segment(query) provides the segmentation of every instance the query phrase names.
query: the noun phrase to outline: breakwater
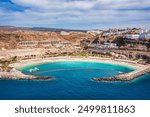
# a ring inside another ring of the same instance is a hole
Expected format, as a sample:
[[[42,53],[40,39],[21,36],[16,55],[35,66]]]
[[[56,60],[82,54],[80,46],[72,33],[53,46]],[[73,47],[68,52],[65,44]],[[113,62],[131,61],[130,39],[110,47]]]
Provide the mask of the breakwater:
[[[129,73],[126,73],[118,75],[114,77],[104,78],[92,78],[93,80],[98,81],[107,81],[105,82],[110,81],[130,81],[143,75],[150,73],[150,65],[146,67],[145,68],[136,70]]]
[[[12,72],[0,72],[0,79],[5,80],[49,80],[53,79],[53,77],[47,76],[38,76],[30,75],[26,75],[21,72],[17,70],[16,70]]]

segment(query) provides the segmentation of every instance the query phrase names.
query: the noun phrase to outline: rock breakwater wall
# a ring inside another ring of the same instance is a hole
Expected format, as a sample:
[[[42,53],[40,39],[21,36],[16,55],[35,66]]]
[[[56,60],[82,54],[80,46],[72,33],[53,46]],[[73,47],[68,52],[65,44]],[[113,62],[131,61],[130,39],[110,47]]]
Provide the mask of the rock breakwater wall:
[[[150,65],[146,67],[145,68],[136,70],[131,72],[118,75],[118,76],[106,78],[93,78],[93,80],[98,81],[107,81],[105,82],[110,81],[129,81],[134,80],[134,79],[146,74],[150,73]]]

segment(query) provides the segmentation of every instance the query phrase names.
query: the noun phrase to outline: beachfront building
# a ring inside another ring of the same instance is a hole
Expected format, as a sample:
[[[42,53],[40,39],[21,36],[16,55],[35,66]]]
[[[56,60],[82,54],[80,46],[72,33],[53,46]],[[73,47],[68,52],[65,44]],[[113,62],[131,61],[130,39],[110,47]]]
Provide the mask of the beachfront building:
[[[18,47],[27,48],[25,47],[30,47],[30,48],[38,46],[43,47],[53,47],[51,46],[59,47],[67,45],[70,45],[71,43],[67,41],[62,41],[64,42],[58,41],[50,41],[44,40],[46,41],[23,41],[18,43]]]
[[[140,31],[136,34],[127,34],[125,37],[128,39],[150,39],[150,30],[143,29],[139,30]]]
[[[68,41],[62,41],[64,42],[57,41],[53,41],[51,42],[52,46],[57,47],[59,47],[68,46],[72,44]]]
[[[150,39],[150,34],[142,33],[144,34],[141,34],[139,38],[142,39]]]
[[[132,35],[126,35],[126,38],[129,39],[150,39],[150,34],[144,33],[140,34],[136,34]]]
[[[104,43],[104,44],[100,46],[103,48],[116,49],[118,49],[118,47],[116,43]]]
[[[145,30],[147,29],[143,30],[145,29],[141,30],[140,29],[139,35],[140,33],[140,39],[150,39],[150,30]]]
[[[119,29],[113,28],[115,29],[110,29],[106,31],[103,31],[103,36],[105,37],[117,35],[117,36],[121,36],[128,33],[129,32],[131,31],[127,29]]]
[[[141,29],[141,31],[140,29],[138,33],[141,34],[145,33],[150,34],[150,30],[145,29]]]
[[[139,39],[140,38],[140,34],[127,34],[125,37],[128,39]]]
[[[102,44],[92,44],[88,46],[90,47],[100,49],[118,49],[118,47],[116,43],[106,43]]]
[[[52,42],[50,41],[21,41],[23,42],[19,42],[18,45],[20,47],[34,47],[38,45],[45,46],[43,47],[50,46],[52,45]]]
[[[138,34],[126,35],[126,38],[129,39],[150,39],[150,34],[146,33],[141,33],[143,34]]]

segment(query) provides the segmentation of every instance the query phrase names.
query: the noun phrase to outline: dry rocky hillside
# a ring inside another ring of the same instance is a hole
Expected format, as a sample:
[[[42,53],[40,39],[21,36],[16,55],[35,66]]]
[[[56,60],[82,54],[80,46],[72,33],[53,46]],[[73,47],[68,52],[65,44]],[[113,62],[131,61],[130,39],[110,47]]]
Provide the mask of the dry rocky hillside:
[[[4,48],[7,49],[13,49],[17,48],[17,44],[22,41],[45,41],[43,40],[50,41],[62,41],[62,42],[66,40],[74,44],[79,42],[84,39],[92,39],[95,37],[90,34],[83,32],[72,31],[70,32],[66,35],[61,34],[61,32],[57,31],[58,32],[43,31],[39,31],[23,30],[16,30],[12,31],[8,30],[0,30],[0,49]]]

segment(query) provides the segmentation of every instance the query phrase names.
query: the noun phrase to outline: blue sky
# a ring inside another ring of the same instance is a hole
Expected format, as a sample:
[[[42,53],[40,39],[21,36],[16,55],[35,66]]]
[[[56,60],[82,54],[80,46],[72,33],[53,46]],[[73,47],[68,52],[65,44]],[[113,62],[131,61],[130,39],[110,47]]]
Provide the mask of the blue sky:
[[[103,29],[112,28],[117,27],[115,28],[136,27],[146,28],[150,29],[150,0],[0,0],[0,25],[11,25],[15,26],[32,27],[45,27],[58,28],[81,29]]]

